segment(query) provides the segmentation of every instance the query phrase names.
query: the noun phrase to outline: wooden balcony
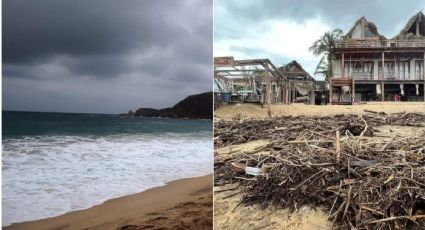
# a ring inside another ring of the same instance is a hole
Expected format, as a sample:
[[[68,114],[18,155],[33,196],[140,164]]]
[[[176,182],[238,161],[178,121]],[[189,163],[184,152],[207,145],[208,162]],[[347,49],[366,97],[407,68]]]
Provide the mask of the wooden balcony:
[[[334,75],[333,79],[344,79],[365,80],[424,80],[424,75],[422,74],[413,74],[401,75],[394,73],[388,72],[390,73],[384,73],[386,74],[380,73],[378,74],[378,78],[374,78],[374,74],[372,73],[362,73],[348,74],[350,75],[344,74],[344,78],[339,74],[334,74]]]
[[[355,39],[344,41],[341,42],[336,45],[336,48],[421,48],[425,48],[425,38],[411,38],[413,39],[409,39],[397,40],[397,39],[381,41],[381,40],[359,39]]]

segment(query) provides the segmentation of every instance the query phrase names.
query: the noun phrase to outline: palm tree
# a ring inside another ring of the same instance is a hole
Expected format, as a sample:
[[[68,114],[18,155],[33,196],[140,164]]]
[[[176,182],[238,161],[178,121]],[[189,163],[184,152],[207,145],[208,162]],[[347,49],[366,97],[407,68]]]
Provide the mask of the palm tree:
[[[337,28],[332,31],[325,33],[320,39],[316,40],[313,44],[309,49],[316,56],[323,55],[315,70],[315,74],[320,74],[324,75],[327,81],[333,76],[332,65],[332,61],[335,57],[333,51],[339,41],[340,42],[342,39],[343,31]]]

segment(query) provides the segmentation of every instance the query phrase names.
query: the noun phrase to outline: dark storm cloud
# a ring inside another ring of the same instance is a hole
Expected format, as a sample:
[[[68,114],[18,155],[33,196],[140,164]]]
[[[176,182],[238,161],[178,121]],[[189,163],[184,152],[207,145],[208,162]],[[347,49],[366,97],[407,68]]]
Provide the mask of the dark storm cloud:
[[[168,1],[161,4],[144,1],[127,1],[121,4],[116,1],[88,1],[84,0],[70,1],[45,0],[39,1],[6,0],[4,4],[3,26],[4,40],[4,59],[6,63],[13,62],[20,63],[56,54],[83,55],[98,55],[125,52],[133,48],[150,47],[154,41],[159,46],[167,45],[173,37],[179,34],[179,28],[168,25],[164,9],[178,7],[175,1]]]
[[[3,97],[4,109],[55,111],[94,112],[120,112],[143,106],[158,107],[169,106],[189,94],[211,90],[212,34],[212,2],[199,0],[155,1],[129,0],[125,1],[99,0],[76,0],[68,1],[46,0],[33,1],[15,0],[4,0],[3,5]]]

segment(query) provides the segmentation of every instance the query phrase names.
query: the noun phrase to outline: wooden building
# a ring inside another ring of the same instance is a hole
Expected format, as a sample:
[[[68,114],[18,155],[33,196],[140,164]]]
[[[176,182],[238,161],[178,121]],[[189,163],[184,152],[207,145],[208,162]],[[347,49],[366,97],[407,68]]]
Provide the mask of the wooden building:
[[[214,92],[217,96],[218,100],[222,100],[224,102],[257,102],[267,106],[269,116],[271,117],[271,103],[288,103],[288,80],[270,60],[266,59],[256,59],[236,60],[231,56],[229,57],[214,57],[214,82],[221,86],[221,92]]]
[[[303,102],[311,104],[315,104],[315,79],[306,71],[302,67],[297,61],[294,60],[289,63],[279,68],[283,75],[288,79],[289,83],[289,92],[290,90],[289,98],[290,102],[294,103],[299,102]]]
[[[284,104],[300,102],[315,104],[315,80],[302,67],[298,62],[293,61],[281,67],[277,68],[267,59],[234,60],[233,57],[216,57],[214,68],[214,82],[221,87],[215,87],[222,89],[221,95],[231,94],[226,99],[230,102],[256,102],[265,104],[267,101],[268,90],[270,97],[270,103],[275,104]]]
[[[332,63],[333,73],[333,77],[331,78],[329,96],[332,104],[343,103],[352,103],[355,101],[392,101],[401,98],[402,101],[424,101],[425,67],[425,17],[423,13],[419,12],[410,19],[397,36],[389,39],[378,33],[378,29],[374,23],[368,21],[363,17],[358,20],[351,29],[336,46],[333,51],[336,58]]]

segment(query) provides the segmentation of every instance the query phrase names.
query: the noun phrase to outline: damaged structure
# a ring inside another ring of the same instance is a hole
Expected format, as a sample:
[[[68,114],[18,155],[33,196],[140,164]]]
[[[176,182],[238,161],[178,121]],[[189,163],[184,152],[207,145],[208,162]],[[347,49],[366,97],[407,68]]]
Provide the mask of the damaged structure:
[[[290,84],[289,84],[291,95],[290,93],[289,98],[290,102],[294,103],[299,102],[303,102],[311,104],[315,104],[315,79],[307,72],[306,72],[298,62],[295,60],[279,68],[282,73],[288,80]]]
[[[396,100],[407,101],[424,101],[425,69],[425,17],[423,13],[419,12],[411,18],[398,35],[393,38],[388,39],[378,33],[377,26],[373,23],[368,21],[363,17],[358,20],[351,29],[336,46],[333,51],[335,58],[332,62],[333,76],[329,82],[330,84],[329,96],[331,104],[348,104],[357,101],[392,101]]]
[[[293,61],[288,64],[278,68],[269,59],[258,59],[236,60],[232,57],[214,57],[214,79],[215,107],[224,102],[230,103],[235,102],[245,102],[267,104],[287,104],[297,102],[304,102],[314,104],[315,100],[314,86],[315,80],[303,69],[299,63]]]

